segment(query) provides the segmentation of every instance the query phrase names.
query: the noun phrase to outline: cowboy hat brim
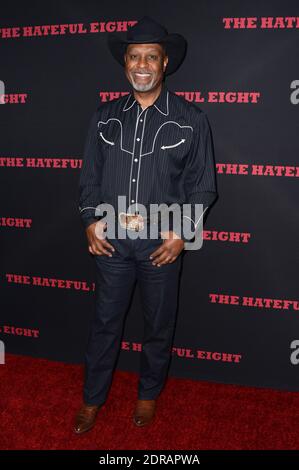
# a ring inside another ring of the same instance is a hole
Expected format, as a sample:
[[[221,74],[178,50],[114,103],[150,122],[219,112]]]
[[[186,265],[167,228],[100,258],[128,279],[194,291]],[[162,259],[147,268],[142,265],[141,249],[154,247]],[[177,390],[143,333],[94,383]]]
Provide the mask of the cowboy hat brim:
[[[168,58],[168,63],[165,71],[165,75],[169,75],[175,72],[181,65],[185,57],[187,49],[187,42],[182,35],[176,33],[168,34],[165,38],[157,37],[151,37],[148,39],[128,40],[110,32],[107,43],[111,53],[116,60],[123,66],[125,66],[124,55],[128,44],[138,44],[161,43],[165,46]]]

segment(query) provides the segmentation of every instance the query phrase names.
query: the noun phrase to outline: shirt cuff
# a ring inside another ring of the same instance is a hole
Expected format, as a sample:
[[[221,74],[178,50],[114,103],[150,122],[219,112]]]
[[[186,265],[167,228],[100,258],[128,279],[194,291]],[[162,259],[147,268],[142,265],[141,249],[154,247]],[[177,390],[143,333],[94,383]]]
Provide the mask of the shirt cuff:
[[[80,212],[81,220],[82,224],[85,229],[90,225],[93,223],[94,223],[101,219],[101,217],[99,216],[95,216],[95,210],[93,209],[87,209]]]

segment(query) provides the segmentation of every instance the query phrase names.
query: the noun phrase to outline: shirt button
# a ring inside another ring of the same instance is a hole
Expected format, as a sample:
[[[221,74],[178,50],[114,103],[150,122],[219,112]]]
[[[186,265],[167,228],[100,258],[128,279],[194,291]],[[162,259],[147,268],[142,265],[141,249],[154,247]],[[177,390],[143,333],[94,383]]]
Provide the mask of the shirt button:
[[[136,182],[136,179],[132,179],[132,182]]]
[[[134,203],[135,202],[132,198],[131,202]]]
[[[143,122],[143,119],[140,119],[140,122]]]
[[[133,160],[136,162],[138,162],[138,159],[136,158]]]
[[[140,141],[140,138],[135,139],[138,141]]]

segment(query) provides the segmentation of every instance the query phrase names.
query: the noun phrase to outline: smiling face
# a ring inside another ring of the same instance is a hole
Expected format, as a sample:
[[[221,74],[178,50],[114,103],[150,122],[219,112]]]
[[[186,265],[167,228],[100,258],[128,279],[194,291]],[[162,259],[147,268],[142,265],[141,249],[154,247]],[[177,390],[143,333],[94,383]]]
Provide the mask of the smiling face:
[[[153,43],[151,44],[129,44],[124,56],[125,64],[125,73],[129,81],[136,91],[148,91],[152,89],[163,80],[163,76],[168,62],[168,58],[164,47],[158,43]]]

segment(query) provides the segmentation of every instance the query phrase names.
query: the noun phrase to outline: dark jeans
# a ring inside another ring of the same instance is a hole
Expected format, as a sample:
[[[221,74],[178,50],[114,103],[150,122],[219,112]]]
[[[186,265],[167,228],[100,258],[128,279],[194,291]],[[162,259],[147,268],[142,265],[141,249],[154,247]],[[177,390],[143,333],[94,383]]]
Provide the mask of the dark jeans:
[[[171,352],[176,320],[179,277],[183,251],[173,263],[154,267],[148,256],[163,243],[163,239],[133,239],[107,238],[116,249],[111,258],[106,255],[95,255],[96,267],[96,295],[95,314],[90,329],[87,350],[85,356],[85,378],[83,396],[85,403],[94,405],[104,403],[108,394],[121,343],[124,320],[132,295],[136,280],[139,286],[141,295],[144,319],[144,331],[140,364],[140,375],[138,389],[138,399],[155,399],[159,394],[166,380],[171,357]]]

